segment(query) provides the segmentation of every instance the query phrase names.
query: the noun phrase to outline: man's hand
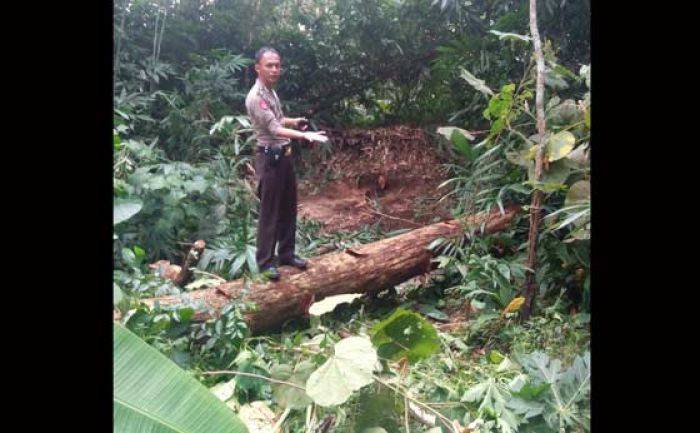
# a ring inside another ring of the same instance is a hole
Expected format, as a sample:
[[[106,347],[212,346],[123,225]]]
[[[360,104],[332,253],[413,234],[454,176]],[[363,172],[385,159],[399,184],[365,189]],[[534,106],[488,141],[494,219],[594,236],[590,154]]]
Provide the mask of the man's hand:
[[[325,134],[327,133],[324,131],[319,131],[315,132],[307,132],[303,133],[305,139],[310,142],[316,142],[325,143],[328,141],[328,137]]]
[[[300,123],[304,122],[308,123],[308,120],[304,117],[297,117],[299,118],[294,118],[290,119],[294,127],[298,129],[300,125]]]

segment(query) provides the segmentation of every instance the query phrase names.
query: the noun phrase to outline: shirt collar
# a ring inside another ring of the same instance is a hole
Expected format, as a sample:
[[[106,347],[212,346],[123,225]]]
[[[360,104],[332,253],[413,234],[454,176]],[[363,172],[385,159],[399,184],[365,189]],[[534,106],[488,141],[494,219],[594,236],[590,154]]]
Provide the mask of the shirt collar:
[[[256,79],[256,84],[257,84],[259,88],[267,92],[272,93],[273,91],[273,89],[267,87],[259,78]]]

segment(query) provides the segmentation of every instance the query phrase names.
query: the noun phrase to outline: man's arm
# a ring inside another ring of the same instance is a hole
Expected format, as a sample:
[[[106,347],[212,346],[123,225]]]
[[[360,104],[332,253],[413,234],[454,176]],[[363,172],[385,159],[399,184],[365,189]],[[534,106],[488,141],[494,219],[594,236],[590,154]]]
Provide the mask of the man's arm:
[[[274,135],[276,136],[293,139],[304,140],[310,142],[318,141],[319,142],[326,142],[327,138],[325,135],[325,131],[313,132],[301,132],[296,130],[283,127],[280,127],[275,130]]]
[[[298,128],[300,122],[307,121],[307,119],[303,117],[294,118],[290,118],[284,117],[282,123],[284,127],[291,127]]]
[[[251,119],[257,119],[257,122],[263,125],[272,135],[285,138],[304,140],[310,142],[327,142],[328,140],[324,131],[314,132],[302,132],[284,127],[293,121],[296,125],[301,120],[306,118],[290,118],[282,117],[281,122],[276,120],[274,114],[265,101],[258,98],[254,98],[246,102],[246,107]]]

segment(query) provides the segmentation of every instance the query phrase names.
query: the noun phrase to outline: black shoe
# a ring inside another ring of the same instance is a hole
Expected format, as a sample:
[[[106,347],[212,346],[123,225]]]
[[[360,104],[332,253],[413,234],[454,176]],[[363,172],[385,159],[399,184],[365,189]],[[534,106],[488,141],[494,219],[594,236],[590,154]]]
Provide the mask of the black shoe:
[[[280,274],[276,267],[272,266],[262,270],[262,273],[267,276],[270,280],[275,280],[273,281],[279,280],[280,276]]]
[[[287,265],[295,267],[301,269],[306,269],[307,265],[307,261],[299,258],[298,257],[294,257],[290,260],[281,260],[280,258],[280,265]]]

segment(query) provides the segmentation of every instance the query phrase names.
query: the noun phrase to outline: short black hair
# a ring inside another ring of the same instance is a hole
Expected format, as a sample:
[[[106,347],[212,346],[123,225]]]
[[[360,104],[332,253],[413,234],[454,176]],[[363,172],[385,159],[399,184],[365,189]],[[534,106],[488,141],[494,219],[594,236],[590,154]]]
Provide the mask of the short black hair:
[[[255,55],[255,64],[259,63],[265,53],[271,52],[281,57],[279,53],[276,49],[273,48],[268,46],[264,46],[257,51]]]

